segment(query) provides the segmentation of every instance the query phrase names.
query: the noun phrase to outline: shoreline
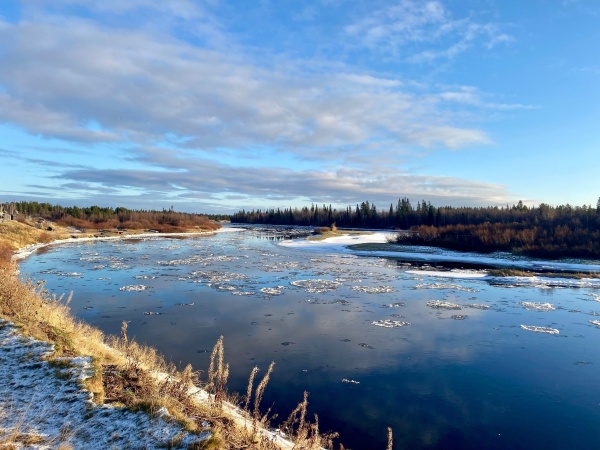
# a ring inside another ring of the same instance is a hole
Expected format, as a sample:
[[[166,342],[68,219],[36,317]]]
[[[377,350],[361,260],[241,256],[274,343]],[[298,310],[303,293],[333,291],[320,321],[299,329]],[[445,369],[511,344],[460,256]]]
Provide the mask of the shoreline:
[[[133,239],[142,239],[178,237],[189,237],[209,235],[240,230],[243,231],[243,229],[226,228],[221,228],[216,230],[206,231],[167,233],[155,232],[157,233],[141,233],[123,234],[115,236],[84,236],[75,238],[71,237],[60,239],[56,239],[47,243],[39,243],[27,245],[16,250],[10,260],[16,263],[30,256],[38,250],[49,246],[97,241],[107,241]]]
[[[329,252],[360,257],[379,257],[399,260],[428,266],[432,264],[447,264],[484,265],[488,267],[475,269],[455,269],[444,271],[433,268],[423,269],[411,269],[408,273],[423,276],[454,278],[477,278],[500,284],[515,282],[522,285],[534,285],[541,284],[552,286],[589,287],[589,286],[600,287],[600,279],[592,277],[577,277],[576,274],[592,274],[600,272],[600,265],[538,260],[527,258],[492,257],[488,255],[444,249],[439,247],[419,247],[412,251],[381,249],[366,250],[353,248],[353,246],[369,244],[374,245],[389,244],[387,237],[395,233],[384,231],[375,231],[368,234],[357,235],[348,233],[341,236],[330,237],[320,240],[301,239],[278,242],[279,246],[314,252]],[[501,268],[522,269],[530,272],[533,276],[492,276],[489,272]]]
[[[34,428],[36,437],[42,441],[54,442],[60,434],[60,430],[65,426],[64,417],[68,417],[70,429],[85,428],[89,423],[85,416],[116,415],[117,426],[106,419],[95,426],[101,429],[100,436],[109,435],[111,430],[125,439],[129,439],[127,429],[136,429],[137,435],[144,434],[149,441],[124,441],[123,445],[128,446],[143,442],[142,446],[163,445],[165,438],[169,442],[176,440],[187,443],[209,439],[213,433],[208,429],[189,432],[165,410],[160,410],[156,418],[150,413],[132,410],[125,406],[118,407],[108,403],[93,403],[94,393],[82,384],[94,371],[91,361],[97,356],[84,351],[77,356],[55,357],[55,342],[33,337],[7,316],[0,317],[0,348],[4,349],[9,357],[25,352],[32,346],[45,349],[38,355],[31,355],[35,362],[24,364],[16,361],[11,367],[11,375],[6,374],[2,378],[11,385],[22,379],[44,380],[47,376],[49,381],[39,381],[40,386],[34,382],[31,388],[36,392],[57,376],[61,383],[76,384],[77,388],[59,388],[68,391],[59,396],[47,394],[36,400],[36,408],[31,408],[34,417],[28,419],[34,424],[31,428],[26,420],[30,410],[31,399],[19,391],[10,390],[10,406],[0,400],[0,413],[6,405],[12,412],[9,417],[0,415],[0,436],[25,433]],[[88,236],[63,238],[44,243],[29,244],[16,250],[10,260],[16,265],[15,279],[19,271],[18,263],[43,247],[100,241],[114,241],[132,239],[163,239],[212,235],[221,233],[246,231],[242,228],[227,227],[216,230],[173,233],[136,233],[94,237]],[[241,432],[251,434],[253,430],[259,436],[283,450],[291,450],[297,445],[280,430],[269,429],[255,423],[249,413],[225,400],[221,406],[221,414],[231,420]],[[186,394],[196,403],[210,407],[215,396],[199,386],[189,386]],[[52,415],[42,421],[44,426],[36,423],[39,419],[35,412],[39,408],[50,411],[60,410],[64,413],[58,417]],[[160,384],[173,377],[167,373],[151,370],[146,372]],[[121,358],[126,356],[122,351],[103,343],[106,350]],[[51,369],[54,361],[69,367],[61,372]],[[97,445],[90,448],[106,448],[107,443],[98,438]],[[11,417],[18,417],[28,424],[23,431],[19,421],[13,421]],[[75,445],[89,445],[89,443],[76,441]],[[65,442],[70,446],[70,439],[76,439],[71,436]],[[141,415],[147,419],[131,419]],[[139,432],[140,420],[145,424]],[[78,414],[85,409],[87,414]],[[187,448],[176,445],[172,448]],[[9,391],[0,390],[8,395]]]

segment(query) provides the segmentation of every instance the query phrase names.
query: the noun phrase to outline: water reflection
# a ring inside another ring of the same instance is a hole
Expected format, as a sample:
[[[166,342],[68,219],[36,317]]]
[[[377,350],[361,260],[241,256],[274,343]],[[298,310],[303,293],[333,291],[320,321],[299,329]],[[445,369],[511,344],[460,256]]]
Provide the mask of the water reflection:
[[[264,370],[273,359],[278,364],[266,393],[265,404],[274,404],[274,410],[285,417],[301,399],[303,390],[311,391],[310,410],[319,414],[321,428],[339,431],[346,448],[385,448],[386,427],[394,427],[395,448],[569,448],[593,448],[600,419],[598,378],[600,371],[597,327],[589,320],[600,313],[597,290],[546,288],[508,284],[497,286],[478,279],[460,280],[407,273],[414,265],[399,264],[394,260],[333,253],[314,254],[276,245],[283,233],[260,230],[181,240],[159,239],[138,241],[102,242],[56,247],[23,262],[21,270],[36,279],[45,279],[47,288],[56,293],[74,290],[73,312],[109,333],[118,333],[122,319],[130,321],[129,330],[138,340],[157,346],[172,362],[191,363],[200,370],[208,367],[209,351],[220,335],[225,335],[226,358],[231,364],[231,388],[244,392],[248,375],[255,364]],[[522,329],[521,325],[559,329],[560,335],[546,335]],[[376,323],[411,323],[389,329]]]

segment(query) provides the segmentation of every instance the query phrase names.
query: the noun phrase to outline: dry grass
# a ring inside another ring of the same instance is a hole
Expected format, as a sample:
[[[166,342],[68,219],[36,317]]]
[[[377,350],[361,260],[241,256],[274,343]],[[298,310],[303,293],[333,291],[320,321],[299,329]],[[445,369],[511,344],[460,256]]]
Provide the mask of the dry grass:
[[[153,414],[164,408],[189,431],[201,431],[209,422],[212,435],[210,439],[196,442],[189,448],[200,449],[241,449],[274,450],[280,449],[271,436],[264,431],[275,417],[269,417],[270,410],[263,414],[259,408],[275,365],[271,363],[253,393],[254,382],[259,370],[256,366],[250,373],[246,395],[240,403],[240,408],[235,408],[236,396],[228,394],[226,385],[230,366],[225,362],[223,336],[214,345],[206,381],[202,382],[199,373],[189,365],[182,370],[167,362],[153,348],[139,344],[127,336],[127,324],[123,322],[120,336],[105,336],[101,331],[78,320],[71,313],[69,307],[71,296],[55,296],[45,291],[43,284],[20,280],[17,275],[17,266],[6,259],[0,266],[0,317],[11,321],[20,327],[22,334],[54,343],[56,351],[50,358],[55,359],[62,356],[91,356],[96,374],[85,382],[87,389],[92,392],[96,403],[110,403],[148,412]],[[308,392],[281,427],[296,450],[333,449],[337,433],[320,434],[318,418],[315,414],[313,424],[307,418]],[[0,225],[0,252],[5,248],[15,249],[47,238],[41,230],[14,222],[8,226]],[[0,448],[14,448],[36,439],[18,427],[8,433],[0,434]],[[52,443],[53,448],[68,449],[66,434],[62,440]],[[209,401],[200,401],[197,392],[201,388],[209,393]],[[388,435],[391,440],[391,429]]]

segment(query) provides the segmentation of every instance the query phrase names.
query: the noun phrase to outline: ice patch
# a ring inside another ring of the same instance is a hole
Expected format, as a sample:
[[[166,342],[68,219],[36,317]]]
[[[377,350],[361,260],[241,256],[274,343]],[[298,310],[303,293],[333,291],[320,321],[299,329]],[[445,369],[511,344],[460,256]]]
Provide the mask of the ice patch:
[[[351,289],[354,291],[365,292],[363,293],[373,294],[388,293],[395,292],[394,288],[390,286],[377,286],[373,287],[365,286],[353,286]]]
[[[129,285],[119,288],[120,291],[143,291],[147,289],[148,289],[148,287],[144,285]]]
[[[600,320],[590,320],[590,324],[591,323],[597,327],[600,328]]]
[[[418,283],[414,285],[414,289],[432,289],[451,290],[469,292],[479,292],[478,290],[471,288],[466,287],[458,284],[434,283]]]
[[[534,332],[550,334],[554,335],[558,335],[559,334],[559,330],[557,329],[546,327],[527,325],[521,325],[521,328],[525,330]]]
[[[426,303],[427,306],[431,308],[439,309],[460,310],[461,306],[457,304],[445,301],[435,300],[431,300]]]
[[[530,310],[534,310],[546,312],[555,310],[555,308],[553,304],[547,303],[525,302],[520,302],[520,303],[525,309]]]
[[[411,324],[409,322],[392,320],[386,319],[382,319],[384,320],[372,321],[371,324],[379,327],[390,328],[397,328],[409,325]]]
[[[322,279],[315,279],[311,280],[298,280],[290,282],[290,285],[304,289],[307,293],[323,293],[330,292],[337,289],[341,283],[337,281]]]
[[[285,289],[285,286],[278,286],[276,287],[269,287],[261,288],[260,291],[265,294],[270,295],[279,295],[283,294],[283,290]]]

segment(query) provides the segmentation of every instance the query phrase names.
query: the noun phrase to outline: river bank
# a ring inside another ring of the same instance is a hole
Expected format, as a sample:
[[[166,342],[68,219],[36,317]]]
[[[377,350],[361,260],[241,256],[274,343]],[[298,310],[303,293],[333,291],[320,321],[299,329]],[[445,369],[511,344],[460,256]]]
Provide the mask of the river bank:
[[[227,399],[225,366],[217,345],[214,349],[218,364],[208,370],[209,380],[201,383],[190,365],[183,370],[165,361],[154,349],[143,346],[128,338],[124,322],[121,337],[105,336],[98,330],[75,319],[68,309],[69,300],[49,294],[40,286],[17,279],[15,262],[46,246],[75,242],[188,237],[204,233],[140,233],[94,237],[88,236],[29,243],[16,252],[12,262],[3,264],[0,285],[0,339],[3,387],[0,405],[0,443],[28,448],[106,448],[113,445],[122,448],[243,448],[268,449],[320,448],[319,433],[307,422],[301,436],[289,440],[283,439],[283,434],[267,431],[267,417],[259,413],[261,391],[254,393],[251,384],[248,392],[255,397],[254,408],[239,408]],[[14,247],[43,235],[15,223],[10,225],[14,232],[0,234],[4,245]],[[265,389],[268,377],[256,389]],[[20,380],[29,380],[25,385]]]

